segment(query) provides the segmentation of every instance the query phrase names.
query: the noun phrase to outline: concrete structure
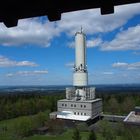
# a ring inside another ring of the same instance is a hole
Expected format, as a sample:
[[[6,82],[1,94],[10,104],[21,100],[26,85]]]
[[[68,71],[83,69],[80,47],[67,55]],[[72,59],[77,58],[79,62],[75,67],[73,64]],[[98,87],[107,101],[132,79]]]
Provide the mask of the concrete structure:
[[[128,125],[135,125],[140,126],[140,107],[136,106],[138,107],[135,107],[135,111],[131,111],[128,115],[124,120],[124,123]]]
[[[66,119],[75,120],[86,121],[93,118],[97,117],[102,111],[102,100],[100,99],[89,100],[83,101],[76,101],[64,99],[63,100],[59,100],[58,103],[58,111],[57,118],[61,118]]]
[[[59,112],[52,114],[51,112],[50,116],[51,118],[55,118],[72,120],[85,121],[96,118],[97,117],[102,113],[102,100],[100,99],[95,99],[95,87],[88,87],[88,74],[86,62],[86,37],[81,28],[81,31],[76,33],[75,36],[75,61],[73,77],[73,87],[69,88],[66,88],[66,99],[59,100],[57,103],[57,111]]]
[[[49,115],[50,119],[56,119],[57,117],[57,112],[51,112]]]
[[[108,121],[115,122],[123,122],[126,117],[126,116],[115,115],[103,114],[100,116],[104,118],[103,119]]]

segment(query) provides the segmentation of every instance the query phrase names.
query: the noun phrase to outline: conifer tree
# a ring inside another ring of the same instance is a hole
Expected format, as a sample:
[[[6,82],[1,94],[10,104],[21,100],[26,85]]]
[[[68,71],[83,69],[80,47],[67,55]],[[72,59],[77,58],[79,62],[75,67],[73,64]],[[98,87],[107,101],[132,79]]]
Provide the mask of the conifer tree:
[[[94,131],[91,131],[89,135],[88,140],[96,140],[96,138],[97,140],[96,135]]]
[[[81,137],[78,129],[76,127],[73,132],[73,134],[72,139],[75,140],[81,140]]]

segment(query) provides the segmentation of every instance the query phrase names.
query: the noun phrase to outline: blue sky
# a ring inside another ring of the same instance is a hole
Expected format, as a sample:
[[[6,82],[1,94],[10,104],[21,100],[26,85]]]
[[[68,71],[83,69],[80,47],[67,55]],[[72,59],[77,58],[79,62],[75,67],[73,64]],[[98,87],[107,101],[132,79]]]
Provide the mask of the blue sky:
[[[73,12],[62,14],[62,20],[54,22],[49,22],[46,16],[19,20],[17,27],[7,28],[0,22],[0,85],[66,85],[64,84],[72,85],[72,68],[74,61],[74,36],[75,32],[80,30],[82,25],[84,31],[86,35],[87,42],[87,61],[89,76],[89,84],[123,84],[140,83],[140,21],[140,4],[131,4],[131,5],[115,7],[115,14],[106,15],[102,16],[99,9],[93,9]]]

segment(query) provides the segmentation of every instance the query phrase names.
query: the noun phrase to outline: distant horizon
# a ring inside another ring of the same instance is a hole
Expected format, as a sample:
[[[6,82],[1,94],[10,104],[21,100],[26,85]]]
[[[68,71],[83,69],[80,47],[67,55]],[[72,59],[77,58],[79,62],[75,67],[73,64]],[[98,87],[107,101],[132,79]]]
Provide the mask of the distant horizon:
[[[32,87],[37,86],[44,86],[42,87],[47,86],[51,86],[49,87],[54,86],[74,86],[72,85],[0,85],[0,87],[13,87],[18,86],[16,87],[21,86],[29,87],[34,86]],[[101,86],[99,85],[104,86],[104,85],[106,86],[115,85],[113,86],[117,85],[121,85],[119,86],[124,85],[140,85],[140,83],[126,83],[120,84],[122,83],[119,83],[115,84],[91,84],[87,86]]]

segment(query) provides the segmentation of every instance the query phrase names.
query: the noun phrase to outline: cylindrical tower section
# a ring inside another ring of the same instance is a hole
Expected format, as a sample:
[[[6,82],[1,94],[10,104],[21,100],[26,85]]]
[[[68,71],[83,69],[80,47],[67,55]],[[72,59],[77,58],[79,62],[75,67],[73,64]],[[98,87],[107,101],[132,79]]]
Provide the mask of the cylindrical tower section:
[[[86,37],[84,33],[83,33],[81,29],[81,32],[77,32],[75,36],[75,64],[73,78],[73,85],[77,87],[84,87],[88,85],[88,76],[86,64]]]
[[[75,72],[73,75],[73,85],[79,87],[84,87],[88,85],[88,77],[87,72]]]
[[[75,36],[75,66],[78,70],[78,67],[80,70],[80,67],[85,68],[86,68],[86,56],[85,41],[85,37],[84,33],[80,32],[77,32]]]

